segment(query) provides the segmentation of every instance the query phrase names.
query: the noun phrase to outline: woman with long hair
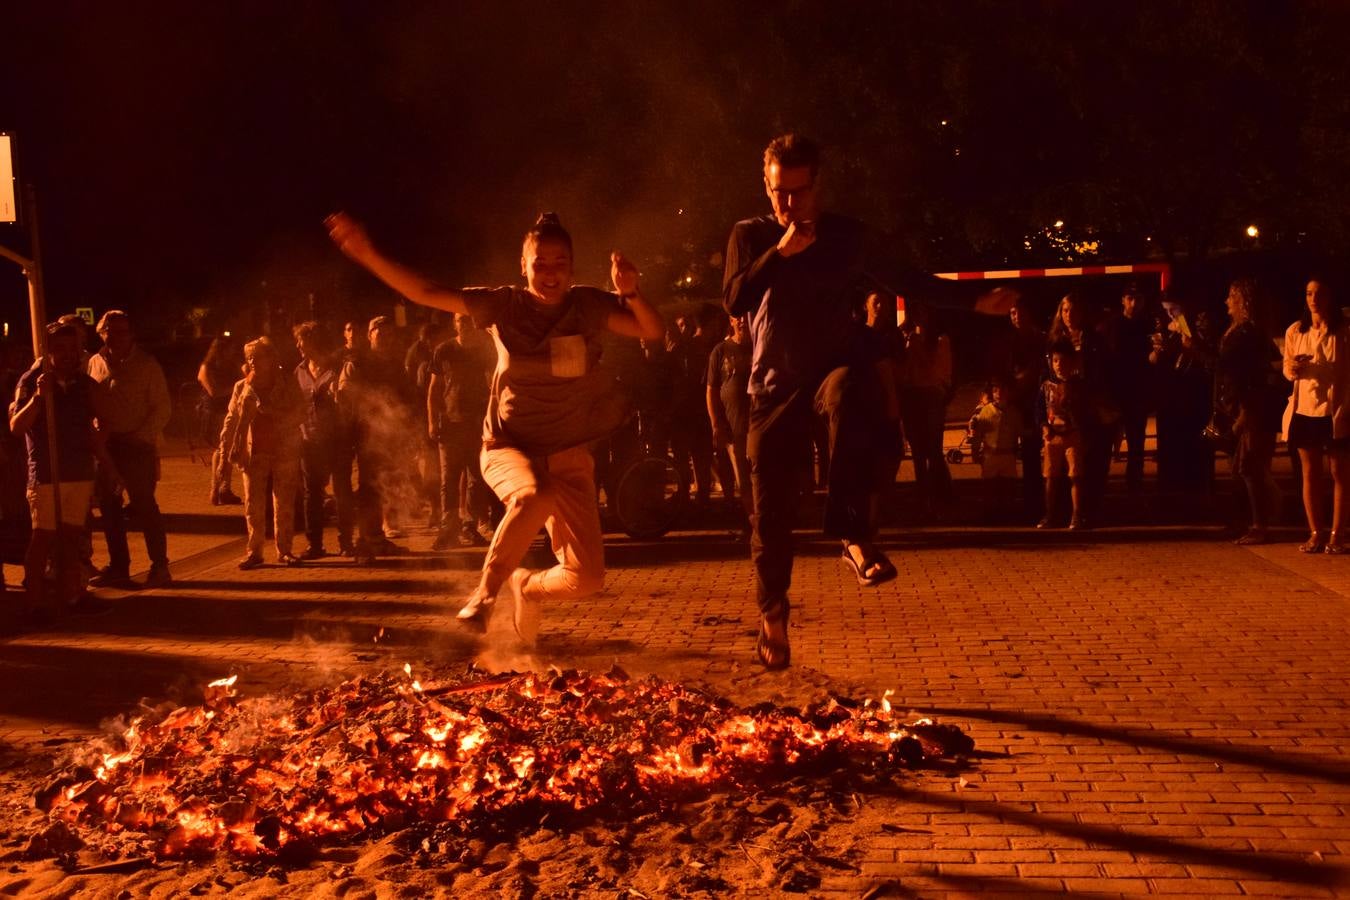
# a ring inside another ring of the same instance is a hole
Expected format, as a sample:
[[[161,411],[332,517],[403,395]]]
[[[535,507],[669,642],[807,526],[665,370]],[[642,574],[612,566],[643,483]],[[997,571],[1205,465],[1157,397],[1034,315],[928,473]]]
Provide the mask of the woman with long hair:
[[[604,575],[603,547],[592,456],[588,445],[612,431],[626,416],[625,404],[615,394],[612,381],[598,367],[602,332],[655,341],[665,333],[660,315],[640,294],[638,269],[619,252],[611,254],[611,276],[617,293],[573,284],[573,244],[556,215],[544,214],[524,236],[521,263],[527,287],[448,289],[386,257],[372,245],[362,225],[340,212],[326,221],[332,240],[348,255],[413,303],[471,317],[492,335],[497,353],[480,456],[483,479],[507,507],[486,554],[479,582],[456,616],[474,630],[485,631],[499,592],[506,585],[514,605],[514,627],[523,644],[532,646],[538,633],[540,601],[586,596],[601,589]],[[547,528],[558,565],[535,572],[517,568],[541,526]]]
[[[1216,372],[1215,412],[1229,420],[1235,441],[1232,469],[1234,474],[1244,484],[1250,509],[1251,527],[1235,541],[1243,545],[1265,543],[1274,512],[1278,490],[1270,471],[1280,424],[1282,393],[1272,381],[1278,370],[1279,356],[1265,330],[1265,308],[1255,283],[1248,279],[1238,279],[1231,284],[1226,302],[1230,323],[1219,343]]]
[[[1309,539],[1299,547],[1300,552],[1342,554],[1350,551],[1343,539],[1346,485],[1350,480],[1350,403],[1346,403],[1350,384],[1350,338],[1342,312],[1325,280],[1317,276],[1306,283],[1304,314],[1286,330],[1283,358],[1283,373],[1294,384],[1283,418],[1283,429],[1290,448],[1297,450],[1303,475],[1303,503],[1310,531]],[[1329,458],[1333,487],[1333,503],[1330,533],[1324,529],[1322,458]]]
[[[1093,312],[1084,297],[1072,291],[1062,297],[1047,333],[1047,349],[1070,344],[1077,352],[1079,370],[1085,390],[1084,419],[1079,425],[1083,447],[1082,512],[1075,517],[1081,527],[1094,523],[1100,513],[1109,475],[1110,455],[1117,415],[1106,385],[1106,356],[1104,342],[1094,327]]]

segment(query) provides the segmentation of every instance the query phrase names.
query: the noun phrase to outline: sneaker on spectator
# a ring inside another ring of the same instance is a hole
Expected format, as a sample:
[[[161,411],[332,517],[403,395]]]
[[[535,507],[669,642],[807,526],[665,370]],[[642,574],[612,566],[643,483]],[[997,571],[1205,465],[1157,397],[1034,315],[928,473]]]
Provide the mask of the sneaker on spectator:
[[[444,528],[440,528],[437,533],[432,545],[432,549],[438,551],[445,550],[452,546],[456,539],[455,533],[449,529]]]
[[[167,561],[153,564],[148,572],[144,585],[148,589],[163,588],[172,585],[173,581]]]
[[[243,571],[255,569],[263,565],[263,557],[259,554],[250,554],[238,563],[238,568]]]
[[[299,557],[301,560],[312,561],[322,559],[328,556],[326,549],[321,546],[314,546],[312,545],[307,547]]]
[[[277,560],[278,565],[290,567],[295,567],[302,564],[301,559],[293,554],[287,553],[278,555]]]
[[[490,544],[494,538],[495,530],[488,520],[480,520],[477,524],[475,530],[485,544]]]
[[[243,500],[230,489],[226,489],[221,491],[218,497],[219,505],[242,505]]]
[[[90,577],[88,582],[91,587],[110,587],[124,589],[132,589],[137,585],[131,580],[128,570],[105,566]]]
[[[457,536],[457,541],[460,547],[469,547],[480,546],[484,543],[481,535],[472,527],[468,525],[463,525]]]

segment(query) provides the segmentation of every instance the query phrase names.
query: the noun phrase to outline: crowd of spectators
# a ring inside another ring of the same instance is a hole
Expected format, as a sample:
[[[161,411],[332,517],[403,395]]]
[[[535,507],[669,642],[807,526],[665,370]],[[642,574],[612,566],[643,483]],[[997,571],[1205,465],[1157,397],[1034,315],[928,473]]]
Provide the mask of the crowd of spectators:
[[[1279,435],[1285,434],[1301,483],[1309,536],[1300,551],[1344,554],[1346,488],[1350,483],[1350,332],[1324,278],[1307,281],[1304,312],[1279,341],[1273,338],[1270,304],[1252,281],[1236,280],[1226,296],[1226,317],[1128,287],[1114,309],[1096,308],[1074,291],[1063,296],[1043,333],[1025,299],[1018,299],[984,355],[987,383],[966,428],[966,443],[981,466],[980,500],[985,521],[1083,529],[1110,518],[1105,492],[1112,459],[1122,459],[1125,487],[1135,492],[1143,481],[1146,422],[1156,420],[1156,481],[1162,491],[1209,491],[1218,452],[1228,454],[1249,513],[1238,543],[1267,541],[1281,499],[1270,470]],[[207,496],[211,505],[242,503],[248,537],[241,570],[262,566],[269,529],[276,563],[291,566],[337,554],[365,563],[393,552],[410,523],[432,525],[437,549],[488,545],[501,509],[479,472],[479,450],[496,357],[491,336],[465,315],[431,317],[407,342],[389,317],[344,323],[343,335],[312,320],[295,326],[290,340],[216,338],[199,366],[200,416],[214,439]],[[130,316],[111,310],[97,324],[101,347],[88,353],[83,321],[68,315],[47,327],[47,354],[35,363],[14,340],[0,351],[0,387],[13,399],[0,441],[0,510],[10,541],[21,517],[29,546],[24,561],[27,615],[44,619],[64,609],[97,609],[85,586],[131,586],[126,521],[132,516],[142,528],[151,565],[146,586],[171,584],[165,529],[155,498],[159,443],[172,408],[163,370],[135,341]],[[612,498],[618,469],[634,457],[669,457],[694,507],[720,512],[747,535],[750,512],[747,437],[750,345],[746,323],[708,303],[671,318],[664,338],[616,347],[611,360],[635,413],[597,452],[600,488]],[[921,522],[941,519],[954,501],[943,433],[954,392],[953,356],[960,348],[925,305],[910,302],[897,317],[895,298],[873,293],[858,314],[858,330],[879,377],[878,418],[897,423],[885,436],[885,469],[896,476],[907,451],[915,476],[910,516]],[[110,562],[97,573],[91,570],[90,511],[97,504]],[[1329,517],[1324,509],[1324,465],[1329,464],[1333,501]],[[327,522],[336,521],[336,547],[324,543]],[[49,446],[48,411],[55,417],[55,452]],[[56,459],[61,489],[54,496],[51,460]]]

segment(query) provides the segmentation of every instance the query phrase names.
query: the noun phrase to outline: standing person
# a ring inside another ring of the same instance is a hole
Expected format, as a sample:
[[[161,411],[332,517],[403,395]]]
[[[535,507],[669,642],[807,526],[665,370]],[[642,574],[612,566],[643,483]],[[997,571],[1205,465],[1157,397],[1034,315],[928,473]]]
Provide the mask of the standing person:
[[[1107,357],[1105,344],[1093,322],[1093,312],[1084,297],[1072,291],[1062,297],[1046,337],[1050,347],[1068,344],[1076,350],[1076,378],[1080,380],[1083,393],[1082,413],[1076,425],[1081,446],[1080,479],[1083,503],[1075,515],[1078,528],[1085,528],[1100,515],[1107,486],[1113,437],[1119,417],[1107,384]]]
[[[353,486],[356,464],[359,429],[354,412],[338,393],[338,438],[335,446],[333,476],[335,500],[339,521],[356,522],[356,493]],[[339,354],[337,367],[339,374],[354,360],[367,350],[364,334],[365,324],[350,319],[343,325],[343,346]],[[339,532],[339,554],[346,557],[356,557],[356,546],[350,532],[344,535]]]
[[[418,328],[417,337],[408,348],[404,358],[404,367],[412,396],[418,399],[417,408],[421,409],[427,396],[434,352],[444,341],[445,329],[442,323],[434,319],[422,323]],[[411,471],[418,490],[418,499],[429,506],[427,524],[438,527],[442,520],[441,502],[443,491],[440,478],[437,441],[427,438],[419,441]]]
[[[1007,401],[1008,391],[1006,381],[996,378],[986,389],[968,424],[967,431],[973,445],[981,448],[980,464],[983,493],[984,518],[988,521],[997,521],[1009,511],[1013,497],[1016,475],[1016,448],[1018,439],[1024,428],[1019,409]]]
[[[873,495],[881,477],[876,435],[880,423],[876,368],[859,347],[853,314],[864,298],[859,288],[870,280],[906,297],[942,289],[935,283],[923,283],[888,262],[896,250],[856,220],[822,210],[820,196],[821,156],[811,140],[790,133],[774,139],[764,153],[763,179],[773,214],[740,221],[733,227],[726,256],[723,303],[730,316],[748,315],[752,339],[751,400],[748,442],[754,504],[751,553],[756,572],[761,620],[756,646],[757,659],[768,668],[781,669],[791,662],[788,638],[789,590],[793,561],[792,525],[803,468],[808,466],[812,428],[817,414],[827,416],[831,449],[824,529],[827,534],[842,541],[842,558],[863,585],[874,586],[895,577],[895,566],[873,545]]]
[[[130,317],[122,310],[109,310],[100,320],[96,329],[104,345],[89,361],[88,373],[99,385],[99,428],[106,436],[108,453],[121,480],[101,477],[96,489],[109,553],[109,564],[88,581],[93,586],[129,586],[130,556],[127,537],[127,510],[123,503],[123,489],[129,501],[130,511],[141,525],[151,566],[144,585],[149,588],[163,587],[172,583],[168,560],[166,531],[155,494],[159,473],[159,441],[172,413],[171,400],[164,374],[158,362],[135,343]]]
[[[1305,312],[1286,330],[1283,357],[1283,373],[1294,386],[1283,416],[1283,430],[1290,447],[1297,450],[1303,474],[1303,503],[1310,531],[1309,539],[1299,547],[1300,552],[1342,554],[1349,551],[1343,531],[1347,485],[1350,481],[1350,359],[1350,338],[1340,306],[1336,303],[1327,281],[1319,277],[1308,280],[1305,289]],[[1322,458],[1329,458],[1333,485],[1333,504],[1330,534],[1325,529]]]
[[[904,452],[904,437],[901,422],[900,390],[905,358],[904,340],[896,321],[897,297],[872,290],[866,298],[863,311],[866,328],[865,334],[872,348],[867,353],[875,358],[884,412],[884,421],[894,425],[894,430],[883,436],[881,472],[881,481],[875,503],[874,521],[879,521],[883,509],[889,510],[894,498],[894,487]]]
[[[1250,529],[1235,541],[1239,544],[1260,544],[1266,541],[1277,503],[1278,491],[1270,470],[1281,422],[1282,384],[1274,384],[1281,358],[1261,327],[1265,319],[1256,285],[1246,278],[1232,282],[1226,301],[1230,324],[1219,344],[1216,375],[1217,387],[1215,394],[1219,412],[1228,419],[1236,444],[1233,457],[1233,473],[1245,486],[1251,517]]]
[[[490,379],[484,368],[472,318],[466,314],[455,314],[453,332],[433,353],[426,397],[427,432],[438,448],[442,518],[433,549],[445,549],[453,543],[466,547],[490,543],[491,527],[478,459],[482,446],[483,421],[488,409]]]
[[[412,302],[474,318],[495,340],[497,359],[484,426],[481,466],[484,479],[507,507],[486,554],[480,581],[456,616],[470,627],[485,630],[501,587],[507,585],[514,604],[515,631],[528,646],[536,640],[541,601],[587,596],[602,588],[604,572],[602,536],[590,443],[612,432],[628,414],[616,397],[613,381],[598,367],[602,332],[655,340],[664,333],[660,315],[640,294],[637,268],[617,251],[611,255],[611,277],[618,294],[573,284],[573,241],[556,216],[545,213],[524,236],[521,265],[528,286],[456,290],[441,287],[377,252],[360,226],[342,213],[327,220],[331,237],[343,251]],[[542,525],[548,531],[558,564],[543,572],[516,568]]]
[[[671,449],[676,468],[682,475],[685,486],[697,482],[696,499],[700,507],[706,507],[711,495],[711,477],[713,465],[713,438],[706,414],[706,372],[712,347],[704,331],[702,318],[691,313],[678,319],[675,340],[669,349],[675,375],[671,421]]]
[[[265,541],[266,507],[270,480],[274,514],[274,540],[278,565],[294,566],[300,562],[292,553],[295,518],[295,495],[300,469],[301,423],[305,416],[304,401],[295,378],[282,368],[269,338],[261,338],[245,345],[244,377],[235,384],[220,437],[221,453],[241,467],[244,490],[244,510],[247,529],[247,554],[237,567],[245,571],[263,565],[262,549]]]
[[[1153,322],[1146,308],[1143,293],[1136,285],[1131,284],[1122,292],[1120,314],[1112,320],[1108,335],[1108,380],[1121,416],[1121,431],[1126,450],[1125,480],[1128,490],[1137,490],[1143,483],[1144,447],[1148,419],[1153,401],[1152,368],[1149,363]]]
[[[1086,416],[1086,395],[1085,380],[1082,376],[1079,351],[1066,340],[1052,345],[1050,351],[1050,371],[1042,384],[1036,411],[1036,421],[1041,428],[1045,455],[1043,471],[1045,479],[1044,516],[1036,527],[1043,529],[1053,527],[1056,520],[1056,500],[1065,478],[1069,482],[1071,505],[1070,530],[1080,530],[1083,526],[1082,422]]]
[[[211,457],[211,487],[209,497],[211,505],[234,505],[243,502],[232,490],[232,464],[221,456],[217,439],[222,427],[233,387],[240,373],[242,355],[237,341],[226,333],[213,339],[198,370],[197,380],[204,392],[204,420],[201,433],[209,436],[216,448]]]
[[[95,426],[96,383],[83,371],[79,330],[72,325],[50,324],[45,357],[20,378],[8,419],[11,432],[26,441],[28,499],[33,527],[24,561],[27,613],[45,620],[60,609],[94,605],[80,597],[79,553],[94,483],[96,456],[103,467],[103,476],[114,486],[118,479],[116,463],[110,459]],[[58,555],[55,567],[59,593],[57,598],[47,599],[45,587],[47,564],[54,549]],[[60,522],[56,520],[55,486],[50,467],[50,445],[55,439],[60,491]],[[47,420],[47,397],[51,395],[55,426]]]
[[[1017,441],[1022,473],[1022,496],[1024,513],[1028,521],[1036,521],[1042,514],[1041,504],[1044,492],[1041,458],[1042,434],[1034,416],[1041,382],[1046,371],[1045,336],[1036,326],[1026,298],[1017,298],[1007,316],[1010,328],[996,344],[996,353],[999,359],[998,372],[1007,381],[1009,405],[1017,410],[1022,429]]]
[[[900,380],[899,407],[915,471],[915,480],[921,506],[921,515],[926,521],[935,518],[940,507],[950,501],[952,493],[950,472],[945,459],[943,444],[947,403],[952,396],[953,362],[949,336],[937,329],[930,310],[922,303],[908,303],[906,320],[902,330],[905,348]]]
[[[1207,339],[1206,316],[1200,313],[1190,314],[1179,302],[1163,300],[1164,311],[1151,338],[1152,346],[1149,358],[1157,379],[1157,477],[1160,488],[1173,491],[1207,492],[1211,486],[1213,474],[1213,449],[1203,435],[1213,409],[1212,350]]]
[[[10,417],[6,403],[6,412],[0,419],[0,562],[20,562],[31,537],[31,514],[26,497],[28,476],[24,436],[14,434],[8,425]],[[14,338],[0,338],[0,397],[13,398],[19,381],[30,365],[31,353],[25,342]],[[0,591],[4,588],[3,567],[0,564]]]
[[[355,430],[356,465],[360,487],[356,497],[358,537],[355,554],[358,564],[370,565],[377,555],[390,553],[395,549],[384,528],[384,514],[387,506],[400,500],[394,495],[404,482],[400,477],[398,455],[406,444],[412,419],[402,361],[394,345],[393,322],[388,316],[377,316],[369,322],[367,330],[368,350],[356,353],[346,360],[338,381],[338,399]]]
[[[706,376],[706,404],[715,446],[732,462],[734,489],[739,494],[747,528],[753,508],[750,486],[750,467],[747,451],[750,397],[748,392],[751,362],[751,351],[744,317],[736,316],[730,318],[730,335],[714,348],[709,358]],[[734,494],[731,484],[724,483],[724,492],[729,498]]]
[[[332,364],[331,344],[316,321],[308,321],[296,326],[293,332],[301,360],[293,372],[303,401],[304,416],[300,426],[300,460],[303,491],[304,526],[308,545],[301,555],[301,560],[319,560],[329,555],[324,543],[324,513],[326,488],[331,480],[334,489],[339,546],[350,546],[353,525],[351,483],[335,476],[342,431],[337,402],[338,369]]]

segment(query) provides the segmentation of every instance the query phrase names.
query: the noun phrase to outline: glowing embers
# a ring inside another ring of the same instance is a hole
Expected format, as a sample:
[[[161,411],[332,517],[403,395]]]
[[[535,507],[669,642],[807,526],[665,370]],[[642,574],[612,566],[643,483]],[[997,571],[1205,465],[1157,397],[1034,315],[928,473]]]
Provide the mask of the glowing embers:
[[[87,764],[67,769],[38,794],[38,803],[54,818],[98,827],[157,856],[177,856],[223,850],[245,856],[283,854],[329,837],[400,828],[418,821],[451,823],[465,831],[506,821],[537,822],[547,814],[577,811],[628,813],[652,809],[715,787],[772,783],[790,774],[848,768],[883,773],[929,759],[968,753],[972,744],[960,730],[927,722],[900,722],[887,700],[859,704],[839,697],[799,711],[762,705],[748,709],[656,677],[634,682],[617,669],[603,675],[569,672],[441,681],[415,679],[407,666],[404,675],[363,678],[291,698],[235,699],[233,678],[208,685],[204,706],[174,710],[158,722],[136,721],[118,746],[92,755]]]

